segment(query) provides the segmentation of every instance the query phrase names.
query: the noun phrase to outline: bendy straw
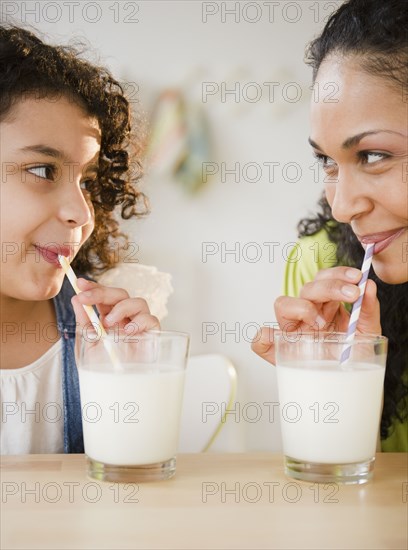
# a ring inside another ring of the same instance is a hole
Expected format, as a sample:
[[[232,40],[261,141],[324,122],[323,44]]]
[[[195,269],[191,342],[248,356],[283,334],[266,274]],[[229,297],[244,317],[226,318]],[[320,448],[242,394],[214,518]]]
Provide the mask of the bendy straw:
[[[362,273],[362,277],[358,285],[360,291],[360,295],[357,301],[353,305],[348,327],[345,343],[341,354],[340,363],[342,366],[349,358],[351,350],[351,346],[355,336],[357,325],[361,310],[361,308],[369,272],[372,261],[375,243],[371,243],[366,246],[366,249],[362,267],[361,269]]]
[[[116,367],[121,368],[119,360],[112,346],[112,344],[107,337],[107,334],[102,324],[95,311],[91,306],[82,304],[87,316],[97,332],[103,337],[103,342],[108,353],[113,363]],[[58,259],[76,294],[82,293],[77,284],[77,278],[67,258],[62,255],[58,255]]]

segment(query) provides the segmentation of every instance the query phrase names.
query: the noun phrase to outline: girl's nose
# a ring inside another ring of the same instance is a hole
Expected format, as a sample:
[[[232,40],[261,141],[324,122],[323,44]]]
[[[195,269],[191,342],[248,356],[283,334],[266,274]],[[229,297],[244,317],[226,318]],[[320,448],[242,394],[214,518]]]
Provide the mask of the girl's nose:
[[[70,185],[64,186],[66,187],[61,200],[59,212],[59,217],[64,224],[69,224],[70,226],[79,227],[89,224],[93,218],[93,210],[91,202],[85,198],[83,191],[79,186],[79,184],[71,182]]]
[[[338,176],[336,182],[331,182],[326,189],[326,195],[328,200],[331,205],[332,213],[333,217],[338,221],[344,223],[349,223],[353,220],[371,211],[373,207],[373,203],[367,190],[363,180],[353,176],[353,170],[339,169]]]

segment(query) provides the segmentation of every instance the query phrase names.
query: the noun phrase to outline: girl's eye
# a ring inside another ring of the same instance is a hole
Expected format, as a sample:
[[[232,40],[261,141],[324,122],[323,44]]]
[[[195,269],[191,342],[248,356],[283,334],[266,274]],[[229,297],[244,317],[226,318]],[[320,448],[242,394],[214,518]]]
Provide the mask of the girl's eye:
[[[80,183],[80,186],[83,191],[90,192],[92,191],[92,188],[95,183],[96,180],[92,179],[87,179],[89,180],[85,180]]]
[[[390,156],[384,153],[376,152],[360,151],[359,155],[363,163],[370,164],[377,162],[389,157]]]
[[[51,165],[40,165],[38,166],[32,167],[27,169],[28,172],[33,174],[37,177],[44,179],[50,180],[54,180],[55,178],[56,170],[55,166]]]

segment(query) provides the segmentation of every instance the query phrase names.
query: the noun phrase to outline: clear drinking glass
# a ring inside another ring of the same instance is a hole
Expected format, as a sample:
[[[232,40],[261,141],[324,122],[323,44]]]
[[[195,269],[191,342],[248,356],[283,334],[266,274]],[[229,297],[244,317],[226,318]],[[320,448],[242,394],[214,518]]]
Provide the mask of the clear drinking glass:
[[[345,345],[346,333],[313,333],[303,334],[283,332],[277,334],[275,341],[278,389],[280,406],[283,448],[286,474],[293,478],[314,482],[364,483],[372,478],[382,405],[383,386],[388,342],[387,337],[374,335],[356,335],[352,344],[350,357],[347,363],[340,365],[340,358]]]
[[[76,340],[76,353],[80,388],[85,452],[88,458],[88,474],[95,479],[118,482],[135,482],[167,479],[174,475],[176,467],[176,452],[178,441],[185,372],[188,354],[189,338],[187,334],[167,331],[150,331],[130,336],[120,329],[108,330],[104,336],[93,328],[78,330]]]

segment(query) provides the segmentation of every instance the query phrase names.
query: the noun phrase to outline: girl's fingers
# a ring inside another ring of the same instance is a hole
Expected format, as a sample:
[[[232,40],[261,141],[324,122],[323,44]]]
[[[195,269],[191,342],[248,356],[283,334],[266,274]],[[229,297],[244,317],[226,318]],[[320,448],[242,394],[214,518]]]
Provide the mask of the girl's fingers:
[[[143,314],[150,314],[150,311],[146,301],[141,298],[127,298],[117,303],[111,308],[109,312],[104,318],[105,324],[109,326],[128,318],[131,319],[138,315]]]
[[[127,328],[129,333],[155,329],[160,329],[160,324],[157,318],[151,315],[147,302],[141,298],[130,298],[128,293],[124,289],[118,288],[106,287],[97,283],[81,278],[77,281],[81,292],[72,299],[74,309],[78,324],[84,327],[90,323],[89,318],[83,306],[89,306],[96,305],[100,315],[100,320],[106,328],[112,327]]]
[[[78,285],[81,290],[84,289],[78,296],[80,302],[89,305],[104,305],[111,306],[121,301],[129,298],[129,295],[126,290],[119,288],[108,287],[100,285],[99,284],[87,281],[83,283],[84,279],[78,279]]]
[[[99,286],[97,282],[95,282],[81,277],[77,279],[77,283],[79,288],[84,291]]]
[[[74,311],[76,319],[76,323],[82,328],[86,327],[90,327],[91,320],[90,319],[81,303],[78,298],[78,295],[76,295],[72,297],[71,301]]]
[[[156,317],[146,313],[142,313],[132,318],[124,327],[124,328],[129,334],[133,334],[150,330],[160,330],[160,322]]]

